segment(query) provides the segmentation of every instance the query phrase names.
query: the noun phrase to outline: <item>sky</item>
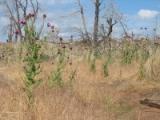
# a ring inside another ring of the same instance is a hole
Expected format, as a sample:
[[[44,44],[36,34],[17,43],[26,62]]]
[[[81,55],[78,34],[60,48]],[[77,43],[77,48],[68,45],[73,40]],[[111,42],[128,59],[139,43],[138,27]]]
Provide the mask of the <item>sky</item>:
[[[152,29],[156,27],[157,29],[159,28],[158,24],[160,8],[160,0],[114,0],[114,2],[116,6],[118,11],[123,14],[124,18],[123,18],[125,23],[127,26],[129,32],[133,32],[136,34],[143,32],[138,28],[143,27],[147,27],[150,31],[150,33]],[[81,24],[80,14],[77,12],[79,8],[78,7],[76,0],[39,0],[41,7],[41,11],[42,15],[43,13],[47,14],[47,22],[49,22],[55,25],[59,29],[61,37],[62,36],[67,37],[73,34],[77,35],[76,34],[77,32],[77,28],[82,28],[82,22]],[[92,32],[93,23],[94,17],[94,8],[93,1],[95,0],[81,0],[81,2],[84,7],[88,30]],[[4,17],[3,13],[3,9],[0,8],[0,25],[1,23],[0,30],[0,41],[4,41],[6,38],[7,40],[5,31],[7,24],[8,19]],[[102,17],[106,11],[104,9],[107,4],[108,0],[102,0],[105,2],[104,3],[101,7],[102,11],[101,16]],[[120,25],[115,28],[115,34],[120,34],[122,30]]]

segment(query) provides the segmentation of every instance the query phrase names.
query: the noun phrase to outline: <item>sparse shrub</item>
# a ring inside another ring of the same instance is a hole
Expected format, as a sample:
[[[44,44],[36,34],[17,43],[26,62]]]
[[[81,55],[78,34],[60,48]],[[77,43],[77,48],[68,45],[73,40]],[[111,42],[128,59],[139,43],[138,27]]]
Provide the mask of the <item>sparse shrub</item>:
[[[135,56],[136,51],[136,47],[133,45],[129,43],[125,43],[124,47],[122,51],[122,63],[127,64],[131,64]]]

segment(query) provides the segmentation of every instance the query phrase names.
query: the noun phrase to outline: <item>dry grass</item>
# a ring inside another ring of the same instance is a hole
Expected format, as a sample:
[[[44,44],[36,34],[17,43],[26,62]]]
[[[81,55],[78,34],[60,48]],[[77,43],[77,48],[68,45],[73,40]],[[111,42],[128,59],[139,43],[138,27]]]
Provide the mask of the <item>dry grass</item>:
[[[145,66],[145,68],[146,72],[145,70],[146,77],[147,79],[152,80],[159,82],[160,82],[160,68],[159,70],[160,66],[160,50],[157,50],[150,58],[147,62]]]
[[[63,71],[64,87],[55,87],[51,88],[48,86],[50,77],[53,70],[57,67],[56,60],[50,60],[42,62],[41,65],[42,71],[38,77],[43,80],[42,84],[35,89],[34,93],[35,99],[34,103],[31,109],[28,104],[27,97],[24,90],[24,81],[25,77],[23,68],[24,64],[20,62],[15,61],[7,65],[1,62],[0,65],[0,120],[159,120],[160,115],[158,110],[151,109],[143,106],[139,104],[139,100],[140,100],[152,93],[156,91],[160,91],[160,85],[156,83],[159,79],[159,51],[149,59],[145,65],[145,71],[146,77],[142,80],[139,79],[139,63],[135,62],[131,64],[126,65],[122,65],[118,60],[113,63],[109,65],[109,77],[104,77],[103,69],[103,65],[105,61],[103,57],[101,59],[97,59],[95,64],[96,68],[95,72],[90,71],[90,66],[87,60],[87,51],[80,53],[78,49],[74,48],[73,54],[76,54],[76,57],[72,56],[73,61],[72,65],[67,64]],[[48,50],[49,52],[45,51],[48,45],[47,45],[41,50],[46,54],[50,56],[56,55],[50,51],[56,51],[54,46],[49,46]],[[76,69],[76,74],[75,79],[72,83],[69,79],[70,74]],[[150,73],[154,72],[154,74]]]
[[[154,120],[159,120],[159,115],[154,112],[149,108],[145,108],[139,104],[139,100],[143,98],[147,93],[151,91],[155,88],[159,88],[159,85],[155,85],[154,80],[153,82],[143,81],[138,80],[137,74],[138,70],[138,64],[134,63],[126,66],[115,63],[109,66],[109,77],[105,78],[102,71],[102,60],[98,60],[96,63],[96,74],[90,71],[88,63],[81,59],[81,60],[74,61],[72,66],[67,65],[64,71],[63,78],[65,82],[64,87],[60,88],[48,88],[48,76],[50,76],[51,72],[55,67],[56,65],[53,61],[43,62],[41,65],[43,71],[39,77],[44,80],[42,84],[34,91],[35,99],[32,110],[29,109],[26,99],[25,93],[23,89],[23,81],[24,77],[22,64],[17,64],[5,66],[1,64],[0,73],[0,79],[5,80],[12,82],[12,84],[1,84],[2,82],[0,80],[0,94],[1,98],[0,105],[0,120],[150,120],[154,118]],[[73,69],[77,69],[76,79],[73,83],[73,89],[69,85],[69,75]],[[145,110],[149,110],[152,111],[146,114]],[[2,78],[2,73],[5,77]]]

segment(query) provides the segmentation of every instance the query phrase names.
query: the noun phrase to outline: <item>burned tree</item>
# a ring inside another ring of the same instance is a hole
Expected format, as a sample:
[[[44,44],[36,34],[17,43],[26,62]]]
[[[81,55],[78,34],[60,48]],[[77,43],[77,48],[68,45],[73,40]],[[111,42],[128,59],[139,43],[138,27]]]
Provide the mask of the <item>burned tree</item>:
[[[85,34],[84,37],[85,35],[84,39],[84,42],[89,43],[90,43],[90,39],[87,28],[86,21],[84,13],[84,9],[82,5],[80,0],[77,0],[78,4],[80,10],[78,11],[80,12],[82,21],[84,32],[83,34]]]
[[[8,33],[8,42],[12,42],[13,38],[13,34],[12,31],[13,33],[14,24],[11,18],[10,17],[9,22],[8,28],[9,26],[8,31],[7,35]]]
[[[94,23],[94,27],[93,38],[94,47],[97,45],[98,37],[99,28],[98,30],[99,27],[99,18],[100,12],[101,0],[96,0],[94,1],[95,11]]]
[[[112,45],[111,47],[111,33],[112,35],[114,25],[118,24],[117,23],[117,20],[113,20],[113,18],[111,17],[107,19],[108,28],[108,32],[106,37],[107,37],[109,45],[109,49],[111,49]]]
[[[110,1],[107,5],[106,10],[106,12],[104,16],[104,20],[105,22],[106,28],[103,29],[106,29],[106,33],[104,38],[103,36],[104,45],[105,47],[106,43],[108,43],[109,50],[111,50],[112,46],[112,33],[114,32],[114,28],[117,24],[121,24],[119,25],[123,24],[121,20],[122,20],[122,16],[118,11],[113,2],[114,1]]]

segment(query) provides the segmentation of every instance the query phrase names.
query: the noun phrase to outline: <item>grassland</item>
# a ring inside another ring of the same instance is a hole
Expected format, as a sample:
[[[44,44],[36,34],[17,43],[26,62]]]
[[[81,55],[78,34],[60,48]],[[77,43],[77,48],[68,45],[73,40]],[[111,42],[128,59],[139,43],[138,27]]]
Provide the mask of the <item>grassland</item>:
[[[160,91],[160,68],[160,52],[158,47],[154,48],[150,45],[146,44],[141,47],[136,48],[136,44],[127,44],[120,48],[113,48],[110,57],[106,51],[102,53],[93,51],[91,48],[83,45],[71,45],[61,46],[41,42],[40,59],[39,66],[40,64],[40,72],[35,78],[41,80],[41,82],[32,92],[34,99],[33,103],[29,103],[25,87],[26,76],[25,71],[26,64],[24,60],[26,53],[25,45],[17,45],[9,44],[1,45],[1,51],[3,51],[0,64],[0,120],[159,120],[160,116],[160,110],[141,105],[139,101],[147,97],[155,99],[159,99],[158,94]],[[59,55],[59,51],[64,54]]]

